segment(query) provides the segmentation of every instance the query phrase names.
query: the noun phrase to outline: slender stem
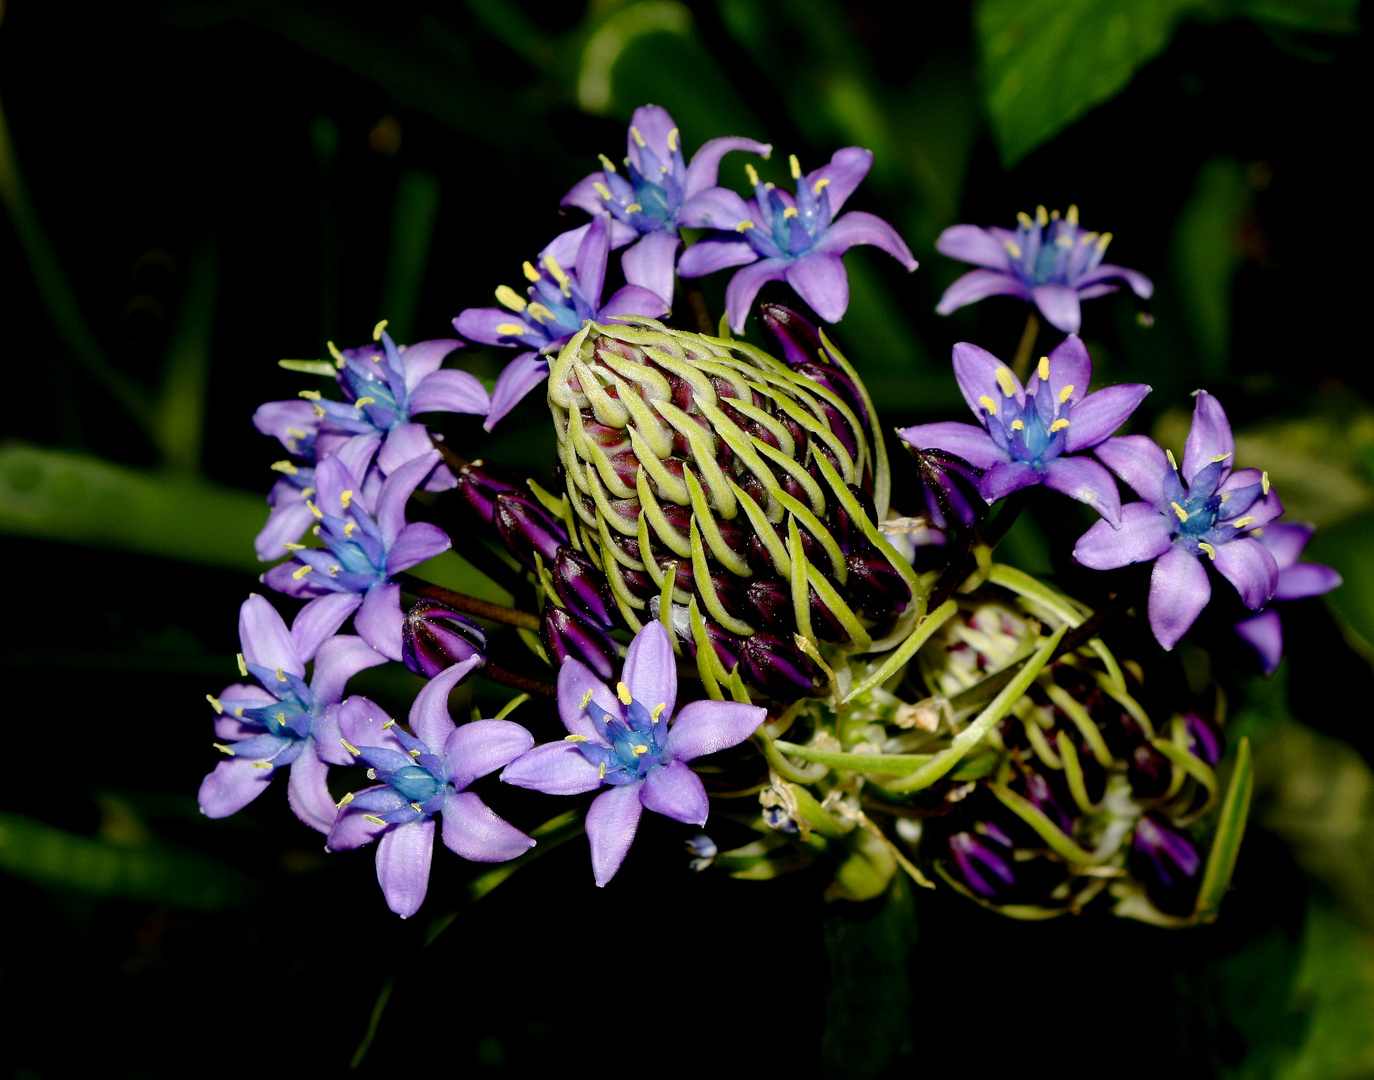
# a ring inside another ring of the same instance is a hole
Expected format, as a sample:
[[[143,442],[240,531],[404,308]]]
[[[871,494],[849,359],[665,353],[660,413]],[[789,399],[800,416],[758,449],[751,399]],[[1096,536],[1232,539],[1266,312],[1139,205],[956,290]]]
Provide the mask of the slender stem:
[[[697,327],[697,332],[707,336],[715,336],[719,328],[712,320],[703,292],[699,285],[683,283],[683,290]]]
[[[491,621],[537,631],[542,626],[539,616],[449,590],[439,586],[426,583],[408,574],[396,575],[405,590],[417,596],[438,601],[456,609]]]
[[[450,449],[444,442],[440,440],[431,432],[429,436],[433,446],[440,454],[443,461],[456,475],[470,463]]]
[[[557,693],[555,684],[515,673],[489,662],[481,671],[484,676],[499,684],[531,694],[537,694],[549,697],[555,697]]]
[[[1040,322],[1036,311],[1033,307],[1030,312],[1011,364],[1012,370],[1023,383],[1028,375],[1033,354],[1040,327]]]

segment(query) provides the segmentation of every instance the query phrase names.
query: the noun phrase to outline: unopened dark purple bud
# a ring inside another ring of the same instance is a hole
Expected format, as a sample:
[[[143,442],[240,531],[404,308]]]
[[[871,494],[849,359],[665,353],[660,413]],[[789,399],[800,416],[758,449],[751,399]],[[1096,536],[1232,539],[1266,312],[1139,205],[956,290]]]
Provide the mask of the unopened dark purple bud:
[[[476,461],[462,468],[458,476],[458,492],[467,504],[477,515],[490,524],[494,522],[496,497],[504,493],[511,492],[523,494],[526,489],[522,479],[512,470],[492,462]]]
[[[785,360],[793,366],[815,361],[823,346],[816,326],[791,308],[775,303],[762,303],[760,307],[760,315],[766,327],[778,341],[782,348]]]
[[[551,568],[556,591],[566,606],[601,626],[608,628],[614,625],[613,602],[608,584],[604,576],[585,554],[565,545],[559,550]]]
[[[538,552],[547,565],[556,558],[558,549],[568,542],[567,531],[529,497],[517,492],[505,492],[495,498],[495,526],[511,553],[531,570],[535,568],[534,552]]]
[[[571,656],[587,665],[602,679],[610,679],[618,662],[619,654],[616,644],[604,631],[589,620],[565,608],[548,603],[543,610],[541,636],[554,666],[560,666],[566,657]]]
[[[966,831],[953,834],[947,843],[960,879],[974,892],[991,900],[1004,893],[1015,884],[1011,845],[988,835]]]
[[[834,643],[841,643],[849,640],[848,634],[839,618],[825,605],[814,586],[809,588],[809,616],[813,632],[822,640]]]
[[[1224,736],[1219,726],[1212,720],[1190,711],[1184,714],[1185,727],[1189,740],[1189,751],[1210,766],[1215,766],[1222,757],[1224,750]]]
[[[927,512],[933,526],[940,529],[971,527],[986,514],[987,504],[977,490],[978,472],[961,458],[941,450],[911,448],[926,503]]]
[[[1064,833],[1072,834],[1072,820],[1046,778],[1038,772],[1028,769],[1022,775],[1017,786],[1025,797]]]
[[[848,587],[865,614],[872,619],[882,619],[903,611],[911,599],[911,591],[905,580],[887,558],[874,548],[869,547],[846,557],[846,564],[849,572]]]
[[[403,625],[403,661],[410,670],[427,678],[432,678],[451,666],[468,660],[475,656],[482,656],[485,664],[486,635],[482,628],[469,618],[437,601],[420,599],[409,609]]]
[[[823,681],[819,668],[789,639],[767,632],[759,632],[743,640],[743,675],[749,683],[781,702],[790,702],[815,693]]]
[[[1131,868],[1136,877],[1144,884],[1151,899],[1163,912],[1179,915],[1190,913],[1194,906],[1201,863],[1199,852],[1189,836],[1174,826],[1163,815],[1148,813],[1139,818],[1131,845]]]
[[[779,633],[792,633],[795,629],[795,619],[790,587],[776,579],[754,578],[745,589],[749,611],[747,621]]]
[[[1167,791],[1172,780],[1172,766],[1168,759],[1147,742],[1142,742],[1133,749],[1128,760],[1127,776],[1134,794],[1143,799],[1159,798]]]

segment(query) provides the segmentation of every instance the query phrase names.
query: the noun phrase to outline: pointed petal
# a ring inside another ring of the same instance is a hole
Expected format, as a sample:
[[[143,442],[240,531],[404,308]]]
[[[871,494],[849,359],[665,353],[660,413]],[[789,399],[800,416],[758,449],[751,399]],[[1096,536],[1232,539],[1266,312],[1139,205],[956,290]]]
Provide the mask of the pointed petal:
[[[435,823],[432,817],[424,818],[392,827],[383,833],[377,847],[376,864],[378,877],[389,908],[403,919],[417,912],[426,896],[434,845]]]
[[[1090,458],[1082,457],[1060,457],[1048,463],[1045,468],[1044,479],[1045,486],[1096,509],[1113,527],[1119,525],[1121,518],[1120,497],[1115,480],[1105,467]]]
[[[405,372],[405,381],[407,390],[410,394],[431,374],[439,370],[444,359],[453,352],[465,347],[463,342],[456,339],[429,339],[412,344],[400,350]]]
[[[748,205],[744,199],[732,190],[722,187],[710,187],[696,193],[685,199],[677,214],[677,221],[680,227],[713,229],[732,232],[743,221],[753,221]]]
[[[956,279],[943,294],[936,308],[938,314],[947,315],[964,306],[994,295],[1012,295],[1027,301],[1031,301],[1030,291],[1017,279],[1010,274],[995,270],[979,269],[969,272]]]
[[[314,521],[305,499],[297,497],[290,502],[279,504],[272,509],[265,524],[254,541],[255,552],[260,561],[274,561],[288,554],[284,544],[297,542]]]
[[[623,716],[623,708],[612,690],[588,667],[579,660],[569,657],[563,661],[558,673],[556,698],[561,720],[570,734],[584,736],[592,741],[606,744],[597,726],[589,716],[583,703],[584,699],[594,702],[604,711],[618,717]]]
[[[496,382],[492,395],[490,409],[483,426],[488,432],[534,388],[546,382],[549,368],[548,360],[533,350],[518,355],[505,367]]]
[[[1275,610],[1269,609],[1244,619],[1235,624],[1236,633],[1258,654],[1264,673],[1270,674],[1277,668],[1282,657],[1283,640],[1280,616]]]
[[[598,796],[592,803],[587,813],[585,827],[589,839],[595,881],[598,887],[603,887],[618,871],[633,841],[642,811],[640,797],[641,783],[613,787]]]
[[[1088,288],[1105,281],[1116,279],[1124,281],[1136,295],[1144,299],[1149,299],[1153,292],[1153,285],[1150,279],[1135,271],[1112,264],[1104,263],[1075,280],[1075,286],[1081,294]]]
[[[331,593],[309,601],[296,615],[290,633],[298,656],[308,662],[326,644],[361,603],[362,598],[356,594],[346,593]],[[317,660],[312,683],[318,679],[321,661]]]
[[[610,248],[610,214],[602,212],[595,215],[579,246],[576,264],[577,283],[593,308],[599,307],[603,289]]]
[[[252,421],[256,429],[263,434],[277,438],[288,451],[297,455],[302,432],[308,434],[318,429],[319,419],[311,402],[303,400],[266,402],[253,413]]]
[[[1292,600],[1321,595],[1339,586],[1342,582],[1341,575],[1333,569],[1324,565],[1315,563],[1300,563],[1279,572],[1278,583],[1274,593],[1274,600]]]
[[[477,862],[502,862],[514,858],[535,846],[535,841],[497,815],[472,792],[454,792],[446,797],[442,812],[442,838],[445,845],[460,857]]]
[[[751,153],[766,159],[772,152],[772,145],[741,137],[719,137],[707,141],[696,151],[687,167],[684,188],[685,195],[689,198],[701,191],[715,186],[718,181],[718,167],[725,154],[737,150]]]
[[[281,616],[263,595],[253,594],[241,605],[238,627],[242,652],[246,661],[273,669],[279,668],[298,676],[304,676],[304,663]]]
[[[996,403],[1002,402],[1006,396],[997,377],[998,371],[1004,371],[1014,389],[1014,396],[1018,402],[1025,402],[1025,392],[1019,380],[1002,361],[980,347],[969,343],[960,342],[953,347],[953,367],[960,391],[973,414],[981,419],[987,410],[980,402],[981,397],[989,397]]]
[[[455,729],[442,746],[449,777],[459,791],[463,790],[474,780],[506,766],[533,748],[534,742],[530,733],[519,724],[504,720],[485,719],[471,722]]]
[[[1092,366],[1089,354],[1081,339],[1075,334],[1071,334],[1047,355],[1049,372],[1048,389],[1055,402],[1067,401],[1074,408],[1073,419],[1077,420],[1077,407],[1087,394],[1092,374]],[[1031,378],[1031,384],[1039,384],[1038,368]],[[1061,399],[1065,387],[1072,387],[1068,397]]]
[[[341,701],[347,681],[360,671],[383,664],[388,659],[361,638],[353,635],[340,635],[331,638],[322,644],[316,657],[310,685],[316,708],[320,709]],[[359,597],[353,596],[352,600],[361,601]]]
[[[760,288],[767,282],[784,280],[790,263],[783,259],[764,259],[738,270],[727,286],[726,301],[729,324],[734,333],[742,333],[752,303]],[[688,254],[700,247],[700,243],[689,249]]]
[[[416,696],[409,712],[408,718],[412,732],[436,754],[440,753],[456,729],[448,708],[448,702],[451,691],[482,663],[481,655],[474,655],[466,660],[447,668],[428,682]]]
[[[1307,523],[1285,522],[1266,527],[1256,537],[1274,556],[1281,573],[1288,568],[1295,565],[1315,531],[1315,526]],[[1227,479],[1235,479],[1239,472],[1255,471],[1253,470],[1239,470]]]
[[[418,522],[407,525],[396,538],[387,554],[387,570],[389,574],[395,574],[424,562],[451,548],[451,541],[448,535],[438,526],[425,522]]]
[[[644,808],[684,823],[700,826],[705,824],[709,811],[708,799],[700,778],[683,762],[675,760],[651,772],[646,778],[639,797]]]
[[[787,266],[785,272],[786,281],[810,307],[826,322],[835,323],[842,319],[849,303],[849,284],[843,261],[838,254],[813,249]]]
[[[682,241],[676,232],[658,231],[643,236],[626,250],[621,257],[621,266],[628,284],[642,287],[661,298],[672,298],[674,290],[676,253]],[[612,313],[624,313],[618,308]]]
[[[317,756],[312,745],[308,745],[290,767],[287,796],[290,807],[301,821],[320,832],[328,834],[336,819],[338,810],[327,784],[328,765]]]
[[[677,126],[669,112],[660,105],[644,105],[636,108],[632,114],[630,127],[634,128],[649,150],[665,165],[672,160],[672,152],[669,148],[669,137]],[[627,155],[638,164],[638,146],[633,134],[627,132]]]
[[[333,713],[341,738],[346,740],[355,747],[380,747],[403,751],[402,745],[389,728],[392,719],[377,703],[361,695],[354,695],[345,700]],[[357,759],[345,750],[344,764],[357,764]],[[325,760],[337,763],[334,758],[323,752],[322,739],[320,754]]]
[[[1172,523],[1151,505],[1143,502],[1133,502],[1122,507],[1119,530],[1106,520],[1095,523],[1076,543],[1072,556],[1087,568],[1099,570],[1113,569],[1158,558],[1171,549]]]
[[[655,620],[645,624],[628,647],[624,665],[623,679],[633,698],[651,710],[660,704],[667,705],[660,720],[669,721],[675,704],[677,689],[676,660],[668,633],[661,622]]]
[[[505,767],[500,777],[502,781],[517,786],[556,795],[572,795],[594,790],[603,785],[599,770],[571,742],[541,743]]]
[[[1224,458],[1233,465],[1234,441],[1228,419],[1218,400],[1206,391],[1197,391],[1192,424],[1186,443],[1182,464],[1182,476],[1190,484],[1199,471],[1219,457]]]
[[[975,468],[986,469],[1008,460],[1007,454],[1001,450],[982,427],[953,421],[942,421],[898,430],[898,436],[910,445],[919,449],[940,449],[962,458]]]
[[[274,769],[259,767],[260,763],[242,757],[234,757],[220,762],[203,780],[198,793],[198,802],[202,813],[211,818],[223,818],[231,815],[248,804],[265,790],[274,773]]]
[[[832,215],[838,215],[843,205],[871,169],[873,158],[872,152],[860,147],[847,147],[836,152],[828,164],[806,175],[805,181],[814,191],[817,181],[824,179],[828,181],[827,190]]]
[[[408,403],[411,415],[434,411],[482,415],[487,412],[490,402],[490,398],[485,388],[477,378],[469,372],[452,369],[442,369],[434,372],[425,377],[412,392]]]
[[[404,617],[400,605],[400,585],[389,583],[369,589],[354,619],[354,627],[358,634],[380,653],[392,660],[401,661]]]
[[[1146,384],[1123,384],[1104,388],[1091,394],[1072,406],[1069,429],[1066,435],[1066,452],[1073,452],[1096,446],[1112,435],[1130,416],[1152,389]]]
[[[767,718],[767,710],[761,707],[735,702],[699,700],[685,705],[674,720],[664,747],[665,752],[678,761],[685,762],[739,744],[753,735]]]
[[[1031,466],[1023,462],[1011,462],[998,462],[989,469],[978,482],[978,491],[990,505],[1018,490],[1041,483],[1044,477]]]
[[[1166,481],[1172,478],[1173,470],[1164,451],[1146,435],[1129,435],[1110,439],[1094,448],[1095,455],[1146,501],[1156,506],[1166,506],[1170,499],[1170,486],[1166,486]]]
[[[1038,285],[1031,290],[1033,300],[1046,320],[1054,327],[1067,334],[1076,334],[1081,327],[1081,310],[1078,294],[1073,288],[1063,285]]]
[[[834,221],[814,249],[839,255],[856,245],[870,245],[878,247],[896,259],[907,271],[914,271],[918,264],[908,247],[894,228],[884,220],[870,213],[855,210]]]
[[[1236,589],[1243,603],[1252,610],[1257,610],[1273,599],[1278,579],[1278,569],[1273,556],[1259,541],[1246,535],[1216,546],[1214,563],[1217,569]]]
[[[326,840],[326,850],[331,852],[357,849],[370,843],[382,832],[388,828],[387,823],[367,820],[368,811],[350,805],[339,812]],[[358,796],[387,789],[384,784],[355,793]]]
[[[454,329],[468,340],[494,346],[514,346],[521,343],[526,333],[516,334],[501,332],[500,327],[507,325],[525,327],[520,315],[504,308],[465,308],[453,321]]]
[[[440,462],[440,454],[432,449],[428,454],[405,463],[388,476],[378,497],[375,518],[383,539],[389,547],[395,543],[406,523],[405,510],[407,501],[428,474]]]
[[[696,242],[679,258],[677,270],[681,278],[693,278],[707,275],[723,269],[749,264],[758,259],[760,255],[746,241],[725,237],[707,237]]]
[[[384,474],[389,475],[408,462],[434,451],[427,425],[420,423],[400,423],[391,429],[384,438],[377,457],[377,465]]]
[[[1148,604],[1149,622],[1157,640],[1167,650],[1171,650],[1191,626],[1210,599],[1211,590],[1206,571],[1198,558],[1182,548],[1172,548],[1158,559],[1152,573]]]
[[[603,184],[603,172],[599,170],[578,181],[560,200],[560,205],[577,207],[592,215],[604,212],[607,206],[596,189],[596,184]],[[568,254],[566,261],[558,252],[554,252],[556,261],[565,267],[575,265],[576,248],[581,239],[580,235],[572,242],[563,242]],[[570,234],[565,233],[543,250],[539,255],[550,253],[559,242]],[[572,232],[581,232],[581,228]]]
[[[935,249],[940,253],[957,260],[1003,272],[1010,270],[1010,260],[1004,242],[983,229],[972,225],[957,225],[945,229],[937,240]]]
[[[628,284],[619,289],[611,296],[602,309],[600,316],[604,321],[616,322],[618,316],[627,316],[638,315],[657,318],[667,313],[669,309],[667,301],[658,294],[638,285]]]

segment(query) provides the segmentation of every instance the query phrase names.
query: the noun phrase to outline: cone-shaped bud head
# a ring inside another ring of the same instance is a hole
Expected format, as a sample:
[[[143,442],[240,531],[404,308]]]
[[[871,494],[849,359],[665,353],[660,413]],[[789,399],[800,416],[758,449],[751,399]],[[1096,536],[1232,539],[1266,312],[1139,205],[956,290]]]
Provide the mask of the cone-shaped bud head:
[[[619,653],[615,643],[604,630],[590,620],[575,612],[551,603],[545,605],[542,613],[541,636],[551,661],[556,668],[569,656],[581,661],[594,671],[602,679],[610,679],[619,662]]]
[[[926,513],[934,527],[943,530],[973,527],[987,513],[987,503],[977,491],[978,472],[961,458],[940,450],[909,447],[917,470],[919,481],[926,505]]]
[[[486,635],[482,628],[469,618],[437,601],[420,599],[411,607],[404,620],[402,631],[402,660],[411,671],[427,678],[433,678],[449,667],[485,653]]]
[[[564,545],[558,551],[551,567],[552,576],[557,594],[564,604],[587,620],[607,629],[615,625],[614,604],[605,577],[586,555]]]
[[[760,316],[769,332],[778,340],[787,363],[794,366],[815,361],[822,353],[823,347],[817,326],[791,308],[775,303],[764,303],[759,306]]]
[[[749,636],[768,628],[787,644],[795,632],[849,649],[865,646],[873,630],[886,625],[911,602],[914,573],[876,528],[887,512],[889,481],[886,454],[873,432],[871,403],[856,376],[832,346],[824,350],[833,365],[814,358],[814,378],[744,343],[670,330],[652,320],[636,318],[615,326],[588,325],[567,343],[550,369],[549,396],[577,535],[572,542],[606,575],[616,606],[632,631],[652,617],[648,603],[666,590],[675,604],[690,605],[740,642],[733,650],[744,661]],[[771,657],[740,666],[746,681],[773,667]],[[841,522],[847,547],[866,561],[854,573],[839,540]],[[791,624],[783,625],[786,605],[791,604]],[[645,596],[645,580],[658,591]]]
[[[529,496],[519,492],[504,492],[494,498],[494,523],[500,536],[512,554],[530,569],[535,569],[534,553],[538,553],[546,564],[553,562],[559,550],[568,540],[566,530]]]
[[[1132,839],[1129,864],[1134,876],[1143,883],[1152,902],[1163,912],[1174,915],[1190,914],[1194,908],[1202,862],[1199,852],[1190,837],[1161,814],[1147,813],[1139,819]]]
[[[509,492],[524,494],[527,490],[523,480],[514,471],[493,462],[476,461],[465,466],[460,470],[458,478],[458,493],[472,510],[488,524],[495,524],[495,498],[501,494]]]

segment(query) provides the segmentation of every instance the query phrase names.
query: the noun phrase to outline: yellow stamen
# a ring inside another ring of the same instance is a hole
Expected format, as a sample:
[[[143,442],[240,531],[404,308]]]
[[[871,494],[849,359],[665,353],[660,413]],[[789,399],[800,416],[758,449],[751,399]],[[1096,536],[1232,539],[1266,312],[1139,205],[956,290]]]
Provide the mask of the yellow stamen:
[[[580,702],[580,708],[585,709],[591,701],[593,696],[593,690],[588,690],[583,696]]]
[[[283,682],[287,681],[286,677],[281,667],[277,667],[275,670],[275,675],[278,681]]]
[[[1039,376],[1042,381],[1047,381],[1050,376],[1050,364],[1047,356],[1042,356],[1038,363],[1038,372]]]
[[[1037,204],[1035,218],[1037,224],[1043,227],[1049,222],[1049,217],[1045,207]]]
[[[340,493],[340,502],[343,509],[347,509],[349,506],[354,495],[353,490],[349,489]]]
[[[235,756],[235,751],[230,747],[224,744],[218,743],[212,743],[212,746],[216,749],[229,756]]]
[[[1079,212],[1076,204],[1071,204],[1066,212],[1065,219],[1068,224],[1076,227],[1079,223]]]
[[[257,761],[259,762],[253,762],[253,768],[264,770],[271,770],[275,767],[266,762]]]
[[[412,749],[406,752],[413,758],[416,758],[423,752],[419,749]]]
[[[298,396],[309,401],[319,401],[323,395],[319,391],[309,390],[299,391]]]
[[[294,439],[292,440],[298,440],[306,437],[306,433],[300,429],[292,428],[286,429],[286,433]]]
[[[982,394],[978,399],[979,403],[985,408],[990,415],[995,415],[997,411],[996,404],[991,397]]]
[[[293,580],[299,580],[312,571],[313,568],[308,564],[302,566],[292,573]]]
[[[542,279],[542,276],[536,268],[527,260],[522,265],[522,270],[527,280],[536,283]]]
[[[1028,229],[1033,226],[1033,222],[1030,216],[1024,212],[1018,212],[1016,216],[1019,223],[1024,227]]]
[[[646,143],[641,134],[635,126],[631,126],[629,129],[629,133],[634,140],[637,146],[642,148],[646,146]]]
[[[613,201],[613,196],[607,187],[599,181],[595,181],[593,186],[598,195],[605,201],[609,202]]]
[[[1270,486],[1269,476],[1266,470],[1262,475],[1261,486],[1262,484],[1262,493],[1266,496],[1269,494]]]
[[[575,742],[583,742],[588,741],[586,736],[582,735],[572,734],[564,737],[564,741]]]
[[[556,317],[551,310],[541,303],[535,302],[531,302],[526,309],[528,315],[540,323],[556,321]]]
[[[570,296],[570,279],[552,255],[545,255],[542,263],[556,281],[565,296]]]
[[[1226,502],[1231,498],[1231,493],[1222,493],[1220,496],[1220,502],[1224,504]]]
[[[830,178],[819,178],[813,185],[813,191],[816,196],[819,196],[824,188],[831,183]]]
[[[417,813],[422,812],[422,806],[417,802],[412,802],[410,805]]]
[[[1215,548],[1211,545],[1205,542],[1199,542],[1198,546],[1211,560],[1215,560],[1216,556]]]
[[[523,311],[526,306],[527,301],[507,285],[501,285],[496,289],[495,294],[498,301],[503,306],[517,313]]]
[[[336,365],[341,368],[345,365],[346,361],[344,357],[340,351],[332,341],[327,341],[327,348],[332,358],[336,361]]]
[[[641,204],[636,202],[628,204],[624,209],[626,213],[634,214],[632,213],[642,212],[643,208]]]
[[[788,207],[784,209],[783,214],[784,218],[798,217],[799,211],[794,207]]]
[[[333,564],[328,569],[329,576],[333,578],[337,577],[338,572],[341,570],[341,566],[337,564]]]
[[[351,539],[357,527],[355,522],[347,522],[344,527],[345,537]]]
[[[794,154],[789,156],[789,162],[790,174],[794,180],[799,179],[801,175],[801,170],[797,156]]]
[[[1072,394],[1075,388],[1073,384],[1066,384],[1061,390],[1059,396],[1059,402],[1064,403],[1068,401]]]
[[[735,228],[736,231],[742,233],[755,227],[755,224],[752,220],[746,219],[739,222]]]
[[[1189,516],[1187,512],[1176,502],[1171,502],[1171,506],[1181,522],[1186,522]]]
[[[1177,462],[1171,450],[1166,450],[1166,455],[1171,466],[1177,473],[1178,469]]]
[[[223,710],[222,703],[215,697],[207,694],[206,699],[212,706],[217,714],[222,714]]]
[[[384,319],[378,322],[374,327],[372,336],[374,341],[380,341],[383,332],[388,324],[388,320]]]
[[[1005,397],[1011,397],[1015,395],[1016,387],[1016,382],[1010,369],[1005,366],[1000,366],[995,370],[994,375]]]
[[[302,497],[308,499],[313,497],[316,493],[316,489],[313,487],[309,487],[302,490]]]
[[[270,469],[289,475],[295,475],[299,470],[294,464],[287,460],[281,460],[272,464]]]
[[[1214,456],[1211,460],[1211,463],[1216,463],[1225,461],[1232,454],[1228,452]]]
[[[323,419],[326,415],[326,410],[321,406],[317,404],[313,406],[313,410],[316,416]]]
[[[381,825],[387,824],[382,819],[374,815],[368,814],[364,814],[364,819],[374,824]]]
[[[1230,523],[1238,530],[1243,528],[1257,519],[1254,515],[1248,515]]]
[[[604,170],[609,173],[614,174],[617,172],[616,166],[614,164],[610,159],[603,154],[598,155]]]
[[[377,398],[369,396],[365,396],[358,399],[354,402],[355,407],[362,408],[368,405],[376,403]]]
[[[1054,421],[1049,428],[1049,432],[1052,434],[1065,429],[1071,425],[1068,419],[1061,418]]]
[[[651,711],[651,722],[655,723],[659,722],[661,715],[666,710],[666,703],[660,703]]]
[[[1055,246],[1062,248],[1068,248],[1073,246],[1073,240],[1069,233],[1062,233],[1055,240]]]
[[[499,335],[518,337],[528,332],[528,328],[519,324],[507,322],[498,324],[496,328]]]
[[[751,186],[758,186],[760,181],[756,169],[750,164],[746,163],[745,166],[746,173]]]
[[[360,750],[351,744],[345,739],[341,738],[340,742],[349,753],[355,756],[360,755]]]
[[[284,542],[283,547],[291,551],[304,550],[306,549],[306,545],[294,542]]]
[[[396,720],[388,718],[381,726],[381,730],[385,731],[396,725]],[[373,722],[372,718],[368,718],[368,722]]]
[[[1017,419],[1010,425],[1012,430],[1018,430],[1016,431],[1024,430],[1025,426],[1023,420]]]
[[[1099,252],[1105,252],[1113,237],[1113,234],[1109,232],[1104,232],[1098,239],[1096,243],[1096,247]]]
[[[354,793],[350,792],[345,794],[341,800],[336,804],[338,808],[342,808],[352,802],[355,798]]]
[[[648,752],[649,748],[647,745],[641,744],[633,747],[632,750],[635,756],[642,756]]]
[[[245,659],[242,653],[238,653],[236,657],[238,666],[241,676],[247,677],[248,671],[246,667]]]
[[[667,136],[667,147],[670,152],[676,152],[679,148],[679,129],[675,127],[671,129]]]
[[[631,704],[633,699],[630,691],[627,685],[623,681],[619,681],[616,688],[617,697],[623,704],[627,705]]]
[[[314,503],[307,498],[306,505],[317,520],[322,520],[324,515]]]

